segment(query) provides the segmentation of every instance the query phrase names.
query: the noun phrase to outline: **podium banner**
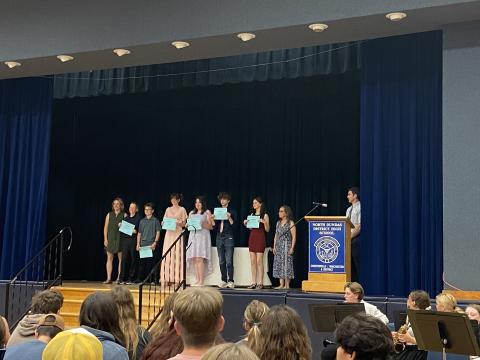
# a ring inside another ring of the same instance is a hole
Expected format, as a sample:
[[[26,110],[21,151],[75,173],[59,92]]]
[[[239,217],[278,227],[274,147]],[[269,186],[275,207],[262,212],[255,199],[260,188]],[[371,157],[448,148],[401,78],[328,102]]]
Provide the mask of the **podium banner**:
[[[309,221],[309,272],[314,273],[345,273],[345,266],[346,262],[345,251],[346,232],[345,234],[346,225],[344,221]]]

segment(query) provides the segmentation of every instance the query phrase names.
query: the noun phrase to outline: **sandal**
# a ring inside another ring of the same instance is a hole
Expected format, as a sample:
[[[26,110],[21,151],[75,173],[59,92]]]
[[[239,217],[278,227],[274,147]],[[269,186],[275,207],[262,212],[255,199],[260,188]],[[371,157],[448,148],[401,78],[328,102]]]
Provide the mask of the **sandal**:
[[[248,289],[255,289],[257,286],[258,285],[254,283],[252,284],[251,285],[246,288]]]
[[[102,283],[104,284],[112,284],[112,281],[111,280],[107,280]]]
[[[256,287],[256,289],[263,289],[263,284],[258,284]]]

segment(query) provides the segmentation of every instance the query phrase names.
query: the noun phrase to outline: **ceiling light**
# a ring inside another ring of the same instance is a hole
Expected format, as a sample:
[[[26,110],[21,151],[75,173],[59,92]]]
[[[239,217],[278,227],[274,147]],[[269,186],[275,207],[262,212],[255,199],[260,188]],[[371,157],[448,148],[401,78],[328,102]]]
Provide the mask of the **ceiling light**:
[[[131,51],[127,49],[124,49],[120,48],[118,49],[114,49],[113,51],[116,55],[120,57],[131,54]]]
[[[237,37],[241,39],[242,41],[246,42],[251,40],[255,38],[256,36],[255,34],[251,33],[240,33],[236,35],[238,36]]]
[[[10,68],[10,69],[21,66],[22,64],[18,62],[14,61],[7,61],[3,63]]]
[[[186,48],[187,47],[191,45],[187,42],[183,41],[175,41],[170,44],[172,45],[178,49]]]
[[[67,55],[58,55],[57,58],[62,62],[66,62],[71,61],[75,58],[73,56]]]
[[[394,13],[390,13],[386,14],[386,18],[392,21],[399,21],[407,17],[407,14],[402,12],[392,12]]]
[[[315,24],[311,24],[308,26],[312,31],[317,32],[322,32],[328,28],[328,26],[327,24],[319,23],[313,23]]]

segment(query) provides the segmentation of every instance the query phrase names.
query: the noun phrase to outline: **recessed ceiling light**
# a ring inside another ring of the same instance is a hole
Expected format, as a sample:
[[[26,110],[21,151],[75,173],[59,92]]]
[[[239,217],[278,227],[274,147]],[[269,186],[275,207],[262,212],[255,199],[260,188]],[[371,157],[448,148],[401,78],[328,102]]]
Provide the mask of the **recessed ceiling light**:
[[[245,42],[249,41],[255,38],[256,36],[255,34],[251,33],[241,33],[237,34],[237,36],[238,38]]]
[[[386,14],[386,18],[392,21],[399,21],[407,17],[407,14],[403,12],[394,12]]]
[[[313,23],[315,24],[311,24],[308,26],[312,31],[317,32],[322,32],[328,28],[328,26],[327,24],[319,23]]]
[[[187,47],[191,45],[187,42],[183,41],[175,41],[170,44],[172,45],[178,49],[186,48]]]
[[[18,62],[14,61],[7,61],[3,63],[11,69],[13,69],[13,68],[21,66],[22,64]]]
[[[57,58],[62,62],[66,62],[71,61],[75,58],[73,56],[67,55],[58,55]]]
[[[120,57],[131,54],[131,51],[127,49],[124,49],[120,48],[118,49],[114,49],[113,51],[116,55]]]

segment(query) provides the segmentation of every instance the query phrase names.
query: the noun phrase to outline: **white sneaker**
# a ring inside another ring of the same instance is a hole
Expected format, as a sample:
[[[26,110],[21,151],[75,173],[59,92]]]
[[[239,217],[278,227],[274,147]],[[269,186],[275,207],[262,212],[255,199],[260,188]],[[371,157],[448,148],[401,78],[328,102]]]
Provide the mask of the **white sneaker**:
[[[232,289],[235,288],[234,282],[230,281],[226,284],[226,288],[227,287]]]
[[[221,281],[218,285],[219,288],[225,288],[227,287],[227,283],[223,281]]]

